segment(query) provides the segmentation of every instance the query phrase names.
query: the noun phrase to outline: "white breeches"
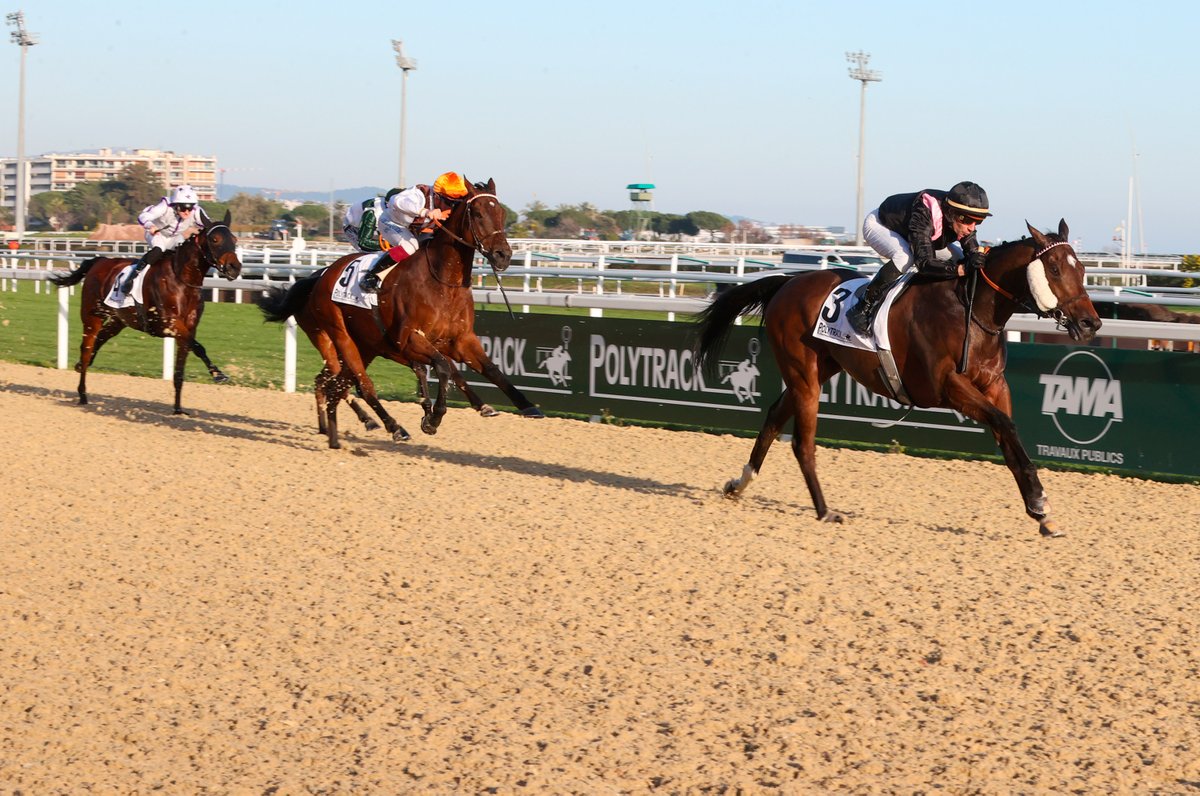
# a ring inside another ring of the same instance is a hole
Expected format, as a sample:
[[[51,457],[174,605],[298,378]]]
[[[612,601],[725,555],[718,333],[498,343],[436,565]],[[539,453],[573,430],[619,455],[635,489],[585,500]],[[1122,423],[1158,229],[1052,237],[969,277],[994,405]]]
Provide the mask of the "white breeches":
[[[913,255],[909,243],[903,236],[883,225],[878,219],[878,208],[868,213],[863,223],[863,239],[884,261],[891,261],[902,274],[912,269],[913,263]],[[945,249],[935,251],[936,259],[957,261],[963,258],[960,244],[955,242]]]

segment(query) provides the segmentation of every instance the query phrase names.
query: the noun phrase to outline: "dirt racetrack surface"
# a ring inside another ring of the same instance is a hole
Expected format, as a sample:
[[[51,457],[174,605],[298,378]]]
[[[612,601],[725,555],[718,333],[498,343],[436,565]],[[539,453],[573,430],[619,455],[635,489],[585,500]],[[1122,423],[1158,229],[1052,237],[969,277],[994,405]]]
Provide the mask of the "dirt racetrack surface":
[[[75,405],[75,373],[0,363],[3,486],[0,520],[0,793],[758,793],[763,792],[1200,793],[1200,488],[1096,475],[1042,472],[1064,539],[1043,539],[1023,512],[1011,475],[998,465],[821,448],[817,457],[830,504],[848,515],[845,526],[818,523],[788,445],[778,444],[741,502],[722,499],[719,486],[742,471],[749,439],[451,411],[436,437],[419,434],[416,405],[392,405],[415,440],[402,445],[343,420],[345,449],[331,452],[314,432],[311,396],[186,384],[187,417],[172,418],[170,383],[92,373],[90,406]]]

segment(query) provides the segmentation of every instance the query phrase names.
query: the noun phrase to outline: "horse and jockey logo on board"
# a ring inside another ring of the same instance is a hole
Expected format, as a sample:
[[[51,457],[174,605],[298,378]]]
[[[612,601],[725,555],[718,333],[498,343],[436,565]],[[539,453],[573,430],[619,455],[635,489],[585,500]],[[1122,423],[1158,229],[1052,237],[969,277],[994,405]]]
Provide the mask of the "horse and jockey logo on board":
[[[568,386],[572,379],[567,370],[572,359],[568,349],[572,334],[571,326],[563,326],[561,332],[562,343],[552,349],[537,348],[538,367],[546,370],[552,385],[559,386]]]
[[[730,384],[731,391],[740,404],[754,401],[760,394],[757,390],[757,377],[762,374],[757,366],[757,358],[762,345],[758,339],[751,339],[748,344],[748,357],[738,362],[723,360],[719,361],[720,384]]]

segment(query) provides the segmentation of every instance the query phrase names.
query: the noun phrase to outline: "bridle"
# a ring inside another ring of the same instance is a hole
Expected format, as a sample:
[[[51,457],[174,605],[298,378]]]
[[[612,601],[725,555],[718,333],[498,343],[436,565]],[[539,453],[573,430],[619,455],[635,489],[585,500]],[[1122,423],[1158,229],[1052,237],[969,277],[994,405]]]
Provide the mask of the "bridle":
[[[222,223],[218,223],[206,228],[202,227],[199,234],[204,236],[203,245],[197,244],[201,269],[201,283],[193,284],[181,278],[184,285],[191,288],[202,288],[204,276],[209,268],[215,268],[220,272],[224,269],[212,253],[209,238],[210,233],[223,227],[232,236],[232,231],[228,226]]]
[[[468,220],[468,227],[475,242],[473,246],[452,231],[439,220],[434,219],[434,225],[443,231],[458,243],[482,254],[490,261],[487,250],[483,246],[483,242],[499,234],[504,234],[502,229],[495,230],[481,238],[475,228],[476,219],[470,215],[469,206],[472,202],[482,198],[489,198],[499,201],[494,193],[478,193],[465,200],[465,203],[460,200],[449,200],[456,204],[462,203],[466,207]]]
[[[988,276],[985,265],[976,271],[983,278],[984,282],[996,292],[1026,311],[1036,315],[1041,318],[1049,318],[1055,321],[1056,327],[1064,330],[1068,329],[1066,316],[1061,307],[1072,303],[1087,296],[1086,289],[1081,293],[1066,300],[1059,302],[1059,306],[1048,312],[1019,298],[999,285]],[[1035,253],[1027,266],[1041,259],[1043,255],[1052,249],[1061,246],[1070,246],[1067,241],[1058,241],[1049,244]],[[991,331],[977,321],[974,321],[987,331]]]

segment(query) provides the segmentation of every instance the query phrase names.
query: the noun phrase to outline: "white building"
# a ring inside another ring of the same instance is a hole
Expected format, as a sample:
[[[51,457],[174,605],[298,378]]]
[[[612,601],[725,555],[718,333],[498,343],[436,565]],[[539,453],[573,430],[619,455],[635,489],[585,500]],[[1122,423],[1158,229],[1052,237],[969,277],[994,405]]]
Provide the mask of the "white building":
[[[182,183],[192,184],[201,201],[215,201],[218,178],[217,162],[215,156],[202,156],[147,149],[136,149],[131,151],[104,149],[78,153],[51,153],[25,158],[26,178],[26,207],[30,196],[49,191],[67,192],[80,183],[115,180],[127,166],[137,163],[144,164],[162,180],[165,188]],[[16,209],[17,163],[16,158],[2,158],[0,162],[0,206]]]

